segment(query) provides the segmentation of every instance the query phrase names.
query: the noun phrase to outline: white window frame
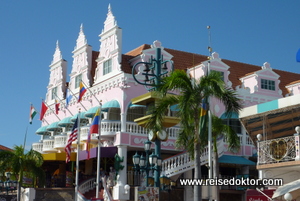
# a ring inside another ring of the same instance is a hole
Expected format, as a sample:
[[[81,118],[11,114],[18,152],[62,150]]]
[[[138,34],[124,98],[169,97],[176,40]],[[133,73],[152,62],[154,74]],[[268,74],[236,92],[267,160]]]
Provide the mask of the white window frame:
[[[53,87],[55,88],[52,88],[51,93],[51,100],[52,100],[56,99],[57,95],[57,87]]]
[[[111,72],[112,72],[112,59],[110,59],[106,60],[103,64],[103,75],[105,75]]]
[[[275,83],[275,81],[274,80],[262,79],[261,80],[261,89],[264,89],[274,91],[276,90]]]
[[[79,87],[80,85],[80,83],[82,79],[82,74],[80,74],[76,76],[75,79],[75,89]]]

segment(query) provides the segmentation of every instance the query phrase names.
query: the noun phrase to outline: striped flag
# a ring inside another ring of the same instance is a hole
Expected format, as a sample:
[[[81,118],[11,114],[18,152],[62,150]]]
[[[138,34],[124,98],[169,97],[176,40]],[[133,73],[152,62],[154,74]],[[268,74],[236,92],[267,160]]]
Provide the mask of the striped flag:
[[[37,113],[35,109],[31,103],[30,110],[30,112],[29,123],[32,124],[32,121],[34,117]]]
[[[66,162],[67,164],[70,160],[71,150],[72,142],[76,140],[78,135],[78,117],[77,117],[75,122],[71,133],[68,139],[67,144],[65,148],[66,156]]]
[[[199,133],[202,137],[203,136],[206,134],[207,130],[208,114],[208,100],[209,99],[205,98],[202,100],[200,112],[199,129]]]
[[[84,83],[80,82],[80,88],[78,100],[79,103],[82,99],[82,98],[86,91],[86,89],[83,84]]]
[[[99,133],[99,128],[100,112],[100,108],[98,108],[94,116],[93,121],[90,127],[89,134],[88,132],[87,146],[87,150],[86,148],[87,154],[87,158],[89,161],[90,157],[90,146],[91,134],[95,133]]]

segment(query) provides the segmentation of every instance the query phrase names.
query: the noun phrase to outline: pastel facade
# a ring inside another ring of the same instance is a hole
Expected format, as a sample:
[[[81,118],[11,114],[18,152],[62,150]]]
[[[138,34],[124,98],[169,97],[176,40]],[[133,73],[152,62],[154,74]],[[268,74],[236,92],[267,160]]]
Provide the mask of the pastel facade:
[[[235,89],[246,107],[278,99],[287,96],[293,96],[299,93],[300,79],[299,74],[291,73],[272,69],[268,63],[264,63],[262,67],[221,59],[217,53],[213,53],[209,61],[206,56],[172,49],[164,48],[160,41],[154,41],[152,45],[142,45],[127,53],[122,53],[122,30],[118,25],[110,6],[109,7],[103,30],[100,35],[100,48],[98,52],[93,50],[84,34],[84,28],[81,24],[73,55],[71,74],[67,76],[67,61],[64,60],[57,41],[56,47],[50,67],[50,75],[45,100],[49,108],[46,113],[40,129],[35,133],[41,136],[40,142],[34,143],[33,148],[43,154],[46,163],[64,174],[71,169],[71,164],[65,164],[65,157],[64,148],[78,112],[80,111],[81,119],[80,140],[81,150],[86,150],[86,142],[90,124],[97,108],[102,104],[101,145],[105,149],[101,149],[102,165],[113,166],[113,162],[109,162],[117,152],[120,157],[124,157],[124,169],[119,171],[119,177],[113,193],[114,199],[123,200],[129,200],[129,195],[125,193],[124,186],[128,184],[134,186],[131,159],[136,151],[142,152],[148,136],[148,130],[137,125],[133,120],[145,115],[145,107],[131,103],[131,99],[146,93],[147,89],[143,86],[136,83],[132,75],[132,66],[141,61],[148,61],[151,56],[155,57],[156,48],[161,48],[164,60],[173,60],[175,69],[186,70],[191,77],[200,77],[204,75],[210,61],[210,69],[221,72],[228,87]],[[180,174],[170,173],[170,177],[175,180],[180,177],[189,178],[192,174],[192,168],[182,172],[176,171],[187,164],[180,163],[175,159],[182,150],[175,150],[175,142],[179,128],[178,125],[167,129],[169,137],[167,142],[162,142],[162,156],[165,160],[162,168],[163,172],[179,172]],[[239,123],[238,116],[226,120],[230,122],[235,122],[241,143],[241,150],[237,153],[228,152],[226,140],[222,145],[225,155],[230,155],[247,159],[254,156],[256,152],[256,148],[245,130]],[[91,140],[92,144],[91,159],[87,160],[85,151],[79,153],[82,170],[85,174],[90,175],[95,171],[97,140],[98,134],[92,134]],[[213,100],[211,106],[213,113],[220,117],[224,116],[224,107],[217,100]],[[253,168],[241,165],[233,167],[237,174],[245,174],[249,175]],[[81,79],[87,90],[81,102],[78,102],[79,84]],[[192,187],[183,187],[185,201],[192,200]],[[73,97],[66,107],[66,97],[68,87]],[[138,80],[143,80],[142,67],[135,73]],[[59,114],[55,113],[55,102],[60,101]],[[74,143],[71,161],[75,161],[76,147]],[[224,167],[228,169],[225,165],[231,162],[225,160]],[[236,200],[244,196],[241,192]],[[182,159],[189,156],[181,155]],[[166,68],[171,69],[170,64]]]

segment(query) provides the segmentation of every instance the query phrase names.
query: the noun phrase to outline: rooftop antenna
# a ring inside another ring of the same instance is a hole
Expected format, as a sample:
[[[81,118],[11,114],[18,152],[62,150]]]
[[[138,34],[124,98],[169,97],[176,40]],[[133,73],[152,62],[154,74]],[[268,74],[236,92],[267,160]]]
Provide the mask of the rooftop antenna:
[[[211,57],[212,53],[212,48],[211,39],[211,35],[210,26],[207,26],[208,32],[208,40],[209,44],[208,49],[209,53],[209,57]]]

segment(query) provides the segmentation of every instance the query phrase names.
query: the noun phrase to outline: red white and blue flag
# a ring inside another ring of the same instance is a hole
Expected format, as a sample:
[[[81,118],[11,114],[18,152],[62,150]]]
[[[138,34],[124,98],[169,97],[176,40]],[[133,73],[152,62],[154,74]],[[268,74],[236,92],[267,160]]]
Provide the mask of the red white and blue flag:
[[[68,139],[67,144],[65,148],[66,156],[66,163],[68,163],[70,161],[71,151],[72,142],[76,140],[77,140],[79,126],[78,125],[78,117],[77,117],[71,133]]]

